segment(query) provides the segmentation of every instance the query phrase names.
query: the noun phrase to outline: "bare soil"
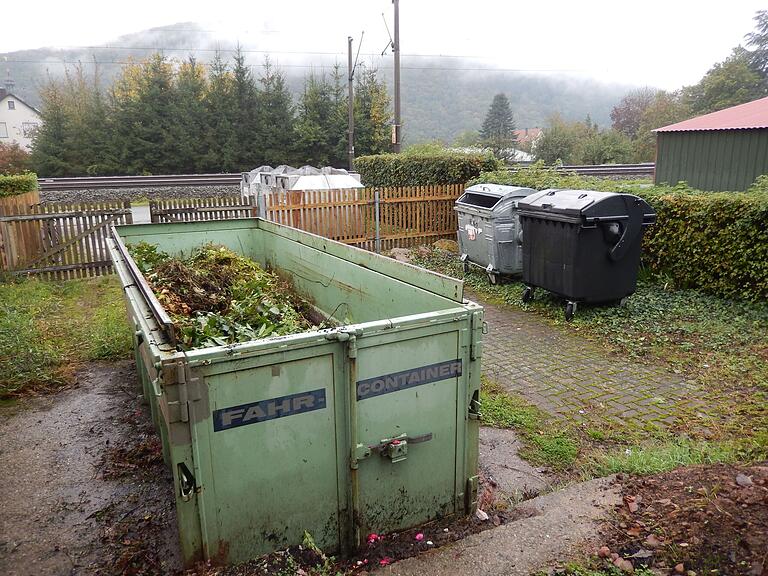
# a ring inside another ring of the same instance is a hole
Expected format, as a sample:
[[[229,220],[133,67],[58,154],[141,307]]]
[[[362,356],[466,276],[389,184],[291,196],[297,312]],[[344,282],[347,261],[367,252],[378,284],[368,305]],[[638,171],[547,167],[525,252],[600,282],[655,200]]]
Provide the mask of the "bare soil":
[[[750,576],[768,576],[768,468],[766,464],[755,466],[712,465],[687,467],[651,477],[625,479],[622,484],[623,503],[616,509],[616,520],[606,533],[605,542],[610,551],[630,561],[635,567],[648,566],[664,573],[687,573]]]

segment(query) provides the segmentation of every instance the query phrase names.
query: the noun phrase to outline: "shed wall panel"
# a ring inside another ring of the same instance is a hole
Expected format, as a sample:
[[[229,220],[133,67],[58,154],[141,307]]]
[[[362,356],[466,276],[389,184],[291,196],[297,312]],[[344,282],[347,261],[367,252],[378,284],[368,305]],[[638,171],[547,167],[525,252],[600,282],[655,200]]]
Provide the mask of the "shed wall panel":
[[[656,183],[664,183],[675,184],[680,181],[685,181],[694,188],[713,191],[735,190],[746,190],[760,174],[768,174],[768,129],[674,132],[657,133],[657,142]]]

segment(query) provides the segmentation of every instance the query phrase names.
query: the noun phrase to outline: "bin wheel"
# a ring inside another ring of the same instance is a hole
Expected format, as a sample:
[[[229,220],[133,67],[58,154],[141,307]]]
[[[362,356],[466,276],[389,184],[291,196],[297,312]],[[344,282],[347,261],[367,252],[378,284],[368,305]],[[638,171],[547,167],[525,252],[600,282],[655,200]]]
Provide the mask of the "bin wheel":
[[[534,296],[534,288],[532,287],[526,287],[522,295],[522,301],[523,303],[527,303],[533,300]]]
[[[571,321],[573,318],[577,309],[577,302],[568,302],[565,309],[565,321]]]
[[[493,273],[488,273],[488,279],[490,284],[495,286],[495,285],[499,284],[499,277],[497,274]]]
[[[470,265],[468,262],[464,261],[463,264],[463,270],[464,274],[468,274],[470,271]]]

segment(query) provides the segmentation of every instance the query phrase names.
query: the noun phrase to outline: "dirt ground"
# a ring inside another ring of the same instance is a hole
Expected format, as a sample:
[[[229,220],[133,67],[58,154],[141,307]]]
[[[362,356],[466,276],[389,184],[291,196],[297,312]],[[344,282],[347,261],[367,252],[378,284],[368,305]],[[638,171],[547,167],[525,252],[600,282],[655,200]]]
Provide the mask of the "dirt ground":
[[[56,395],[22,401],[0,410],[0,481],[5,491],[0,504],[0,574],[11,576],[95,574],[155,574],[172,572],[178,568],[178,562],[171,478],[162,462],[156,437],[150,426],[147,412],[137,400],[136,377],[131,361],[116,364],[96,365],[78,374],[77,387]]]
[[[632,563],[634,567],[648,566],[662,573],[731,575],[768,576],[768,464],[760,466],[729,466],[725,465],[693,466],[650,477],[625,479],[622,484],[623,503],[616,509],[616,521],[607,529],[603,554],[612,553]]]

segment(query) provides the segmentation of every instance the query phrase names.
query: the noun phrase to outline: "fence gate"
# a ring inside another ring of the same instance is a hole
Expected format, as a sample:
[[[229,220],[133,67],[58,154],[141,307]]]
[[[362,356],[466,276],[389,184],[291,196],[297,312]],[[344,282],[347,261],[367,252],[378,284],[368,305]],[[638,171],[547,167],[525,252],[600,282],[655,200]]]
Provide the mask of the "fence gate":
[[[197,221],[239,218],[246,218],[252,216],[252,206],[238,195],[231,196],[200,198],[173,199],[150,201],[150,218],[152,223],[159,223]]]
[[[63,203],[40,204],[5,208],[0,215],[0,270],[16,274],[36,274],[51,279],[70,279],[111,273],[112,267],[107,248],[107,241],[110,225],[132,224],[130,201],[122,202],[82,203],[69,204]]]

